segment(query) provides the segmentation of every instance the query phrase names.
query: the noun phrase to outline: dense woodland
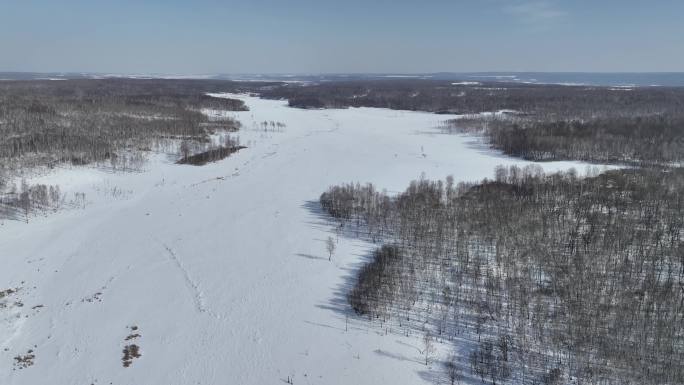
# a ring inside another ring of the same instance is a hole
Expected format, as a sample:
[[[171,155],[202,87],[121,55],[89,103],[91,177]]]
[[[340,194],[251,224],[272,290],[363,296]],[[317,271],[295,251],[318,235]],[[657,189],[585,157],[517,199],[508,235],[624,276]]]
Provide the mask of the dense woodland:
[[[472,114],[489,111],[512,110],[540,116],[549,114],[590,116],[594,115],[651,114],[680,109],[684,102],[684,88],[650,87],[628,88],[527,84],[494,82],[487,83],[461,84],[447,81],[425,80],[402,80],[394,79],[336,82],[326,82],[310,85],[286,84],[258,89],[261,95],[268,98],[287,99],[292,107],[312,108],[372,107],[459,114]]]
[[[574,171],[547,176],[535,165],[524,168],[497,168],[494,179],[474,184],[418,180],[397,196],[389,196],[370,185],[349,184],[332,187],[320,197],[321,207],[339,222],[341,232],[360,236],[381,244],[358,273],[347,300],[358,315],[372,320],[391,332],[422,335],[453,343],[454,355],[447,361],[445,378],[454,381],[469,375],[486,383],[563,384],[568,382],[615,384],[684,384],[684,207],[684,169],[626,169],[580,179]]]
[[[235,130],[238,123],[227,118],[222,121],[211,121],[199,111],[203,108],[227,110],[242,110],[246,108],[241,101],[208,97],[205,92],[226,90],[226,82],[131,80],[109,80],[29,81],[0,83],[0,157],[5,165],[20,162],[23,167],[30,166],[32,161],[37,165],[70,162],[76,164],[110,161],[115,164],[117,155],[123,151],[148,148],[165,138],[182,138],[198,140],[205,140],[208,134],[217,129]]]
[[[450,131],[483,133],[493,147],[510,155],[538,161],[555,160],[581,160],[604,163],[639,164],[681,163],[684,159],[684,88],[654,87],[628,88],[521,84],[513,83],[481,83],[467,84],[428,80],[377,80],[371,81],[330,82],[305,87],[292,85],[270,88],[261,92],[265,97],[287,98],[292,107],[314,108],[376,107],[444,113],[467,114],[468,118],[448,121],[444,128]],[[509,111],[503,114],[479,116],[475,113]]]
[[[25,213],[40,207],[53,207],[60,199],[41,199],[55,194],[43,194],[43,190],[53,190],[57,187],[17,185],[17,181],[26,171],[41,167],[50,168],[65,164],[80,165],[93,164],[118,170],[140,170],[148,151],[181,152],[187,148],[201,153],[215,148],[209,140],[210,134],[237,131],[240,123],[228,117],[210,118],[200,110],[207,109],[237,111],[247,109],[242,101],[210,97],[205,93],[240,90],[235,83],[225,81],[92,79],[58,81],[9,81],[0,83],[0,204],[3,217],[17,217],[18,210]],[[184,157],[191,155],[185,152]]]
[[[531,116],[517,116],[509,114],[450,120],[444,128],[451,132],[472,132],[484,134],[491,146],[509,155],[535,161],[573,160],[642,166],[680,164],[684,161],[684,109],[671,113],[610,117],[606,116],[584,119],[569,117],[565,119],[548,119]]]
[[[445,130],[484,133],[492,146],[510,155],[536,160],[576,159],[606,163],[653,164],[680,163],[684,154],[683,130],[684,116],[684,88],[653,87],[623,88],[521,84],[496,82],[466,84],[432,80],[378,80],[325,82],[305,85],[278,83],[239,83],[216,80],[77,79],[62,81],[13,81],[0,83],[0,155],[5,171],[19,164],[53,165],[62,162],[78,164],[107,162],[121,168],[129,167],[127,159],[132,155],[123,149],[133,150],[154,147],[165,138],[204,139],[208,132],[218,129],[234,129],[236,121],[211,121],[199,111],[203,108],[238,110],[245,108],[240,101],[208,97],[206,92],[255,92],[264,97],[288,99],[291,106],[307,108],[377,107],[445,113],[470,114],[466,118],[445,122]],[[482,116],[472,114],[503,110],[510,113]]]

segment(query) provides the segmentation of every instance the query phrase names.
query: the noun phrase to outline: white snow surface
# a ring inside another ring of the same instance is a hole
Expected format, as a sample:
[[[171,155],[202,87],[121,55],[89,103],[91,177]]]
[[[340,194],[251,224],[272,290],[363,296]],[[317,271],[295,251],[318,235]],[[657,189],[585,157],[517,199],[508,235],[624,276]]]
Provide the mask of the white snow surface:
[[[91,168],[70,168],[57,171],[41,180],[62,185],[62,191],[86,193],[87,204],[28,221],[4,221],[0,227],[0,290],[19,287],[19,291],[0,300],[0,384],[278,384],[292,376],[295,384],[422,384],[439,365],[424,366],[420,352],[420,337],[389,334],[350,314],[343,298],[355,271],[375,245],[340,237],[331,263],[324,246],[334,227],[319,210],[317,199],[330,185],[353,181],[370,182],[393,193],[404,190],[410,181],[421,176],[471,181],[491,177],[497,164],[527,164],[483,148],[473,137],[441,134],[438,123],[455,116],[365,108],[337,110],[305,110],[288,108],[285,101],[263,100],[252,96],[223,94],[245,101],[251,111],[230,113],[242,122],[241,143],[249,147],[224,160],[201,167],[176,165],[166,154],[153,155],[144,173],[113,173]],[[142,356],[125,369],[122,365],[122,348],[130,342],[139,345]],[[287,124],[282,132],[263,132],[257,123],[271,120]],[[30,348],[35,356],[33,366],[19,369],[13,357],[27,354]],[[547,171],[585,165],[571,162],[541,163]],[[141,337],[125,341],[134,325]]]

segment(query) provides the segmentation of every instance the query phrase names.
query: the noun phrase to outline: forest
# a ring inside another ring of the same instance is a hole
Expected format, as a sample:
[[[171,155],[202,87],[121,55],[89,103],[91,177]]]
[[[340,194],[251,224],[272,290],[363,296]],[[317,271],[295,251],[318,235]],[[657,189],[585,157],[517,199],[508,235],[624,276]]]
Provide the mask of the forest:
[[[0,83],[0,217],[18,217],[20,211],[26,218],[31,210],[45,211],[60,205],[65,197],[60,197],[58,186],[16,184],[26,173],[39,168],[51,168],[67,165],[92,165],[124,171],[140,170],[149,151],[177,153],[184,158],[190,157],[189,151],[199,152],[213,151],[207,161],[229,155],[236,138],[222,138],[229,146],[229,152],[219,150],[208,140],[211,134],[238,131],[240,123],[228,117],[208,117],[201,109],[240,111],[247,109],[242,100],[208,97],[209,92],[239,91],[238,84],[225,81],[101,79],[78,79],[59,81],[9,81]]]
[[[367,80],[323,82],[303,85],[286,83],[236,82],[217,80],[74,79],[62,81],[13,81],[0,83],[0,159],[4,160],[0,176],[19,166],[53,166],[60,163],[84,164],[97,163],[124,169],[135,166],[136,151],[162,145],[166,139],[206,140],[207,134],[219,130],[236,130],[237,121],[211,119],[201,113],[202,109],[240,110],[245,108],[240,101],[206,96],[210,92],[252,92],[266,98],[287,100],[290,106],[304,108],[378,107],[465,115],[460,119],[445,120],[442,128],[448,132],[465,132],[483,134],[492,147],[510,155],[538,161],[555,160],[581,160],[600,163],[641,164],[669,164],[681,162],[683,154],[684,88],[658,87],[627,88],[545,85],[494,82],[457,83],[435,80]],[[481,113],[503,111],[497,114]]]
[[[372,185],[356,183],[334,186],[320,196],[320,205],[339,225],[337,232],[365,239],[379,245],[355,276],[346,299],[354,312],[388,332],[422,335],[426,366],[435,340],[449,343],[455,349],[444,363],[444,379],[451,385],[470,375],[484,383],[561,384],[567,383],[648,384],[684,383],[684,263],[684,236],[681,192],[684,186],[684,96],[684,88],[652,87],[606,87],[419,80],[325,82],[307,87],[284,85],[263,91],[265,97],[288,99],[291,107],[306,108],[378,107],[463,115],[443,122],[443,132],[482,135],[491,147],[508,155],[534,161],[575,160],[629,167],[600,174],[590,168],[584,178],[575,171],[545,175],[538,166],[496,168],[493,179],[455,185],[451,177],[445,181],[415,180],[404,192],[392,196]]]
[[[437,80],[407,79],[389,79],[384,80],[331,81],[304,85],[283,83],[265,87],[259,83],[253,86],[263,97],[277,99],[288,99],[290,106],[302,108],[326,108],[371,107],[456,114],[474,114],[491,111],[510,110],[540,116],[546,114],[578,115],[583,117],[608,114],[614,116],[638,114],[645,115],[682,108],[684,90],[680,87],[611,87],[552,85],[497,82],[468,83]]]
[[[461,119],[452,119],[445,122],[444,129],[449,132],[465,132],[482,134],[492,147],[509,155],[537,161],[564,160],[580,160],[599,163],[616,163],[629,165],[681,163],[684,158],[684,87],[610,87],[546,85],[494,82],[488,83],[464,83],[430,80],[369,80],[364,81],[330,82],[307,86],[284,85],[267,89],[261,92],[264,97],[289,99],[290,106],[304,108],[379,107],[466,115]],[[496,114],[482,113],[501,112]]]
[[[684,159],[684,115],[679,111],[654,114],[626,116],[599,116],[585,119],[569,116],[565,119],[504,114],[449,120],[445,126],[445,131],[483,134],[492,147],[508,155],[536,161],[578,160],[591,162],[617,164],[636,166],[661,166],[681,164]]]
[[[634,384],[672,384],[684,382],[684,205],[684,169],[622,169],[580,178],[575,171],[545,175],[538,166],[516,167],[497,167],[493,179],[455,185],[451,177],[444,181],[416,180],[397,196],[391,196],[370,184],[348,184],[333,186],[319,197],[323,209],[338,222],[338,232],[369,240],[379,245],[359,271],[346,299],[356,314],[393,333],[424,335],[427,364],[431,338],[451,344],[455,351],[445,363],[444,378],[452,384],[468,375],[485,383],[558,384],[571,383]]]

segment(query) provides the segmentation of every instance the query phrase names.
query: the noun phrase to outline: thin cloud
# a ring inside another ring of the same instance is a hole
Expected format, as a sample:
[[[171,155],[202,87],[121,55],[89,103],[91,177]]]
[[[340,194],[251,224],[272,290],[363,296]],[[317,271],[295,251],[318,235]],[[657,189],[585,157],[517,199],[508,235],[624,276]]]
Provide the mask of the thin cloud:
[[[555,4],[547,1],[536,1],[532,2],[527,2],[506,6],[504,11],[518,20],[525,23],[532,24],[543,24],[557,20],[567,15],[565,11],[557,8]]]

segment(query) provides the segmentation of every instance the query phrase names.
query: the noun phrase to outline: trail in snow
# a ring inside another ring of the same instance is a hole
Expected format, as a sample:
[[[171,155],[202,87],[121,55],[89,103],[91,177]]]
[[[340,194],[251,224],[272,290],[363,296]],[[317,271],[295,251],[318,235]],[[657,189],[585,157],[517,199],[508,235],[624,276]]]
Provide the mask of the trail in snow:
[[[186,285],[190,291],[194,301],[196,310],[200,313],[205,313],[217,319],[221,319],[221,316],[216,314],[206,305],[202,290],[200,288],[198,283],[191,278],[188,271],[184,266],[182,262],[173,250],[166,243],[161,243],[165,249],[170,259],[177,267],[182,274]]]

